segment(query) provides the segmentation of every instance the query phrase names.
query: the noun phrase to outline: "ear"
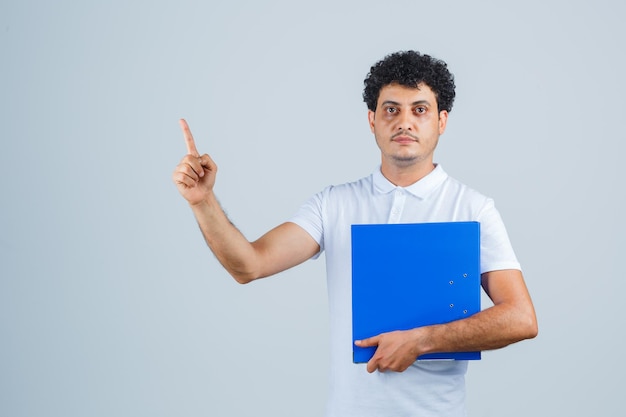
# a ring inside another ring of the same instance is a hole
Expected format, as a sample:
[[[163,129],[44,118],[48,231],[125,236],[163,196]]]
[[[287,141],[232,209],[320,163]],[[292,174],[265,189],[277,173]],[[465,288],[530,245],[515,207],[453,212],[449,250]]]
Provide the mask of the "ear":
[[[448,111],[444,110],[441,110],[439,114],[439,135],[441,135],[444,133],[447,123],[448,115]]]
[[[368,110],[368,119],[371,132],[374,133],[375,117],[375,112]]]

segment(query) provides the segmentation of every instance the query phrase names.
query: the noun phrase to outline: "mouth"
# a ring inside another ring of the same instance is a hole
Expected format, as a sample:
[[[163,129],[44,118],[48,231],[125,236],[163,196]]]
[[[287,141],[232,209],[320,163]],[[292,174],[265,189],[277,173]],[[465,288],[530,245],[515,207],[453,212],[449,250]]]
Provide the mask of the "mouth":
[[[418,142],[418,138],[410,134],[408,134],[403,132],[392,136],[391,139],[394,142],[401,144],[407,144],[411,143]]]

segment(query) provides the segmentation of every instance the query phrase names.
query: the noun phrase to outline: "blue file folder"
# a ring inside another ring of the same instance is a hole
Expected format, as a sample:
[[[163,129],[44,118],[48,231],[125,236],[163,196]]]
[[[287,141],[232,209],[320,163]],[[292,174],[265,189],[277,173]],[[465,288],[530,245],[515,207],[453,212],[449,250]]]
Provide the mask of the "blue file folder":
[[[441,223],[352,225],[352,289],[353,341],[396,330],[406,330],[427,325],[444,323],[468,317],[480,311],[480,224],[476,222],[449,222]],[[446,352],[423,355],[417,359],[449,359],[466,360],[481,359],[481,352]],[[368,362],[375,352],[376,347],[360,348],[353,344],[353,363]]]

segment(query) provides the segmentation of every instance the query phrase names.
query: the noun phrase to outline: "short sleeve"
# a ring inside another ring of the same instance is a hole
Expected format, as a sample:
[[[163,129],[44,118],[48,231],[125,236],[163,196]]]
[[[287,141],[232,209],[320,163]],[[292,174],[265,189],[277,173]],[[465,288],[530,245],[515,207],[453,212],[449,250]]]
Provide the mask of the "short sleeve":
[[[478,216],[481,227],[481,274],[487,272],[506,269],[515,269],[522,270],[510,242],[509,237],[501,217],[492,200],[488,198]]]
[[[291,222],[296,224],[304,229],[320,246],[320,251],[312,259],[317,259],[324,250],[324,238],[323,211],[324,191],[316,194],[306,201],[289,220]]]

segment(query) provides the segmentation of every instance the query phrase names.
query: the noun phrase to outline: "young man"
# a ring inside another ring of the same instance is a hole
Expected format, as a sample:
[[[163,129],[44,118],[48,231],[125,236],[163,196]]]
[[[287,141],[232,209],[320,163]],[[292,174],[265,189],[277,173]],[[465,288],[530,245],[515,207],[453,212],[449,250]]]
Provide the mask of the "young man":
[[[391,54],[373,66],[365,81],[364,99],[367,104],[369,124],[381,153],[381,165],[371,175],[353,183],[328,187],[305,203],[291,220],[275,228],[254,242],[249,242],[227,219],[213,192],[217,167],[208,155],[198,154],[187,122],[181,121],[188,152],[174,171],[173,180],[193,211],[208,245],[228,272],[241,284],[280,272],[326,252],[328,289],[331,320],[331,378],[327,416],[463,416],[464,410],[466,361],[416,361],[417,356],[434,352],[476,351],[500,348],[524,339],[535,337],[537,330],[535,312],[503,223],[491,200],[448,176],[441,166],[433,163],[433,155],[440,135],[444,133],[455,95],[454,78],[443,61],[412,51]],[[359,346],[376,346],[376,352],[366,366],[352,364],[351,291],[351,254],[350,231],[353,224],[447,222],[452,221],[477,221],[481,223],[481,279],[483,287],[495,305],[465,319],[445,324],[386,333],[355,343]]]

